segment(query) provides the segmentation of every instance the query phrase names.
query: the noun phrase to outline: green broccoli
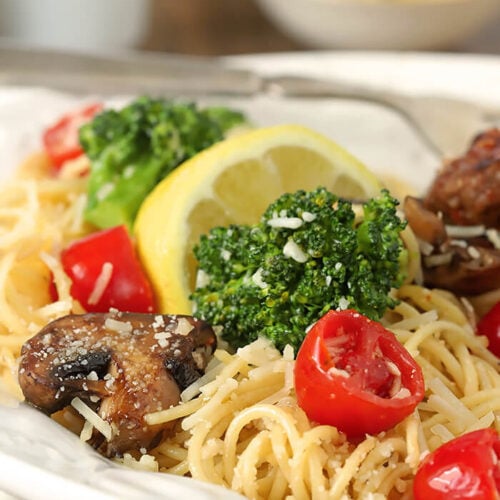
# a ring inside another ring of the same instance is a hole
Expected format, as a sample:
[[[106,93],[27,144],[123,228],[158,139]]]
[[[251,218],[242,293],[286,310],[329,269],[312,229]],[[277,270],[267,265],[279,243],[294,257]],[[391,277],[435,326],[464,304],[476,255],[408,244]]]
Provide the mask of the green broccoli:
[[[181,163],[223,138],[226,132],[234,126],[246,122],[241,113],[222,107],[199,109],[192,103],[183,103],[145,97],[141,97],[119,111],[106,110],[80,129],[80,142],[91,163],[91,169],[85,218],[96,226],[104,228],[122,224],[131,227],[142,201],[155,186],[159,182]]]
[[[406,225],[396,214],[397,201],[384,189],[379,197],[363,204],[363,215],[359,221],[351,202],[338,198],[323,187],[310,192],[300,191],[282,196],[267,208],[258,225],[236,225],[213,228],[208,235],[203,235],[194,250],[199,266],[197,287],[191,296],[197,316],[223,328],[222,337],[234,347],[245,345],[261,335],[269,337],[280,350],[288,343],[296,349],[300,346],[308,328],[330,309],[353,308],[373,319],[379,319],[387,309],[397,304],[389,294],[390,289],[401,284],[404,277],[399,260],[403,245],[399,235]]]

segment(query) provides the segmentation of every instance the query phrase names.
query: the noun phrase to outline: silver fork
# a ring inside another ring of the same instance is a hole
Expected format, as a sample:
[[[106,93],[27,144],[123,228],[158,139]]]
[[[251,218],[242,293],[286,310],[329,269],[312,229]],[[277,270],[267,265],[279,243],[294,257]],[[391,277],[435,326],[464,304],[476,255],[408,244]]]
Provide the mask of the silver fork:
[[[250,70],[232,67],[216,59],[191,56],[162,55],[143,53],[139,54],[89,55],[42,50],[6,45],[0,41],[0,84],[45,86],[70,92],[107,95],[147,93],[174,97],[185,96],[199,97],[212,96],[251,96],[264,93],[286,97],[319,98],[346,98],[369,101],[391,108],[403,116],[433,152],[439,157],[451,157],[461,154],[476,134],[500,121],[500,109],[487,109],[472,102],[436,96],[411,96],[396,92],[353,85],[339,81],[289,75],[274,77],[264,77]]]
[[[399,113],[418,134],[431,150],[441,158],[447,158],[454,157],[463,153],[475,135],[489,127],[500,125],[500,109],[486,107],[470,101],[438,96],[413,96],[389,91],[356,86],[332,80],[324,80],[302,77],[284,75],[286,76],[271,77],[265,80],[266,93],[289,97],[316,98],[345,98],[368,101],[390,108]]]

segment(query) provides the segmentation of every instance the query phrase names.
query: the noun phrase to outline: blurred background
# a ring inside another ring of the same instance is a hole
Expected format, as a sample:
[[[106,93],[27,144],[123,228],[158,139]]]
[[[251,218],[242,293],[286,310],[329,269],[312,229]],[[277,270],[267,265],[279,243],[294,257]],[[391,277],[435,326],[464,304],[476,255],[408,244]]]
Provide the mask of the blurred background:
[[[455,52],[500,54],[500,0],[141,0],[0,0],[0,39],[20,40],[31,45],[88,51],[97,51],[133,48],[152,51],[200,55],[225,55],[323,49],[434,50]]]

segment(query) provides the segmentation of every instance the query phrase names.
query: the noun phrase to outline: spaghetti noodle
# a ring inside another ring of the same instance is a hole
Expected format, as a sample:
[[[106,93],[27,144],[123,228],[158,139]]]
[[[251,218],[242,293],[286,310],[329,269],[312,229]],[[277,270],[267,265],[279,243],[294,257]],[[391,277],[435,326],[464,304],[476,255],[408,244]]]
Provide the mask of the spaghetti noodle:
[[[2,189],[0,207],[0,398],[7,399],[8,394],[14,394],[19,398],[23,398],[17,383],[17,358],[23,343],[52,319],[82,310],[69,294],[70,284],[57,257],[58,253],[68,242],[89,232],[90,228],[84,223],[82,215],[85,203],[86,181],[70,164],[68,171],[55,179],[47,175],[48,159],[41,153],[29,158],[19,171],[18,176]],[[57,289],[58,300],[53,303],[48,293],[49,283],[53,278]]]
[[[410,254],[410,279],[394,294],[401,303],[383,318],[384,325],[392,331],[422,367],[427,389],[426,397],[411,416],[387,432],[353,443],[333,427],[313,424],[296,403],[293,381],[294,353],[287,347],[281,355],[267,340],[260,339],[233,354],[221,349],[217,351],[205,375],[183,392],[181,405],[146,416],[149,425],[177,420],[175,431],[149,453],[126,454],[121,462],[132,467],[190,476],[236,490],[251,498],[281,499],[290,496],[294,498],[410,498],[412,478],[423,456],[454,437],[478,428],[493,427],[500,431],[500,378],[497,358],[488,351],[485,338],[475,336],[470,308],[451,294],[413,284],[420,279],[417,244],[410,231],[404,238]],[[83,223],[82,212],[85,201],[86,180],[74,165],[56,179],[45,176],[45,159],[34,156],[21,171],[25,172],[3,191],[0,202],[0,387],[7,394],[22,397],[16,381],[16,361],[23,343],[52,319],[80,310],[69,294],[69,283],[57,258],[58,252],[66,243],[89,232],[91,228]],[[90,435],[89,424],[72,426],[86,440]],[[53,277],[59,299],[53,303],[47,291]]]
[[[231,356],[219,351],[215,353],[223,368],[213,381],[200,387],[201,397],[185,404],[187,411],[177,434],[152,451],[162,471],[188,473],[195,478],[227,486],[241,492],[250,498],[318,498],[382,498],[409,495],[413,475],[422,457],[453,437],[480,428],[499,425],[497,416],[500,409],[500,377],[497,370],[498,360],[487,350],[484,339],[475,335],[466,315],[454,299],[439,291],[433,291],[414,285],[405,285],[395,293],[401,302],[383,321],[423,367],[428,395],[412,416],[388,432],[368,437],[357,445],[350,443],[334,427],[313,425],[295,402],[293,387],[293,354],[286,350],[283,356],[262,338]],[[148,423],[159,423],[178,416],[181,407],[149,416]]]

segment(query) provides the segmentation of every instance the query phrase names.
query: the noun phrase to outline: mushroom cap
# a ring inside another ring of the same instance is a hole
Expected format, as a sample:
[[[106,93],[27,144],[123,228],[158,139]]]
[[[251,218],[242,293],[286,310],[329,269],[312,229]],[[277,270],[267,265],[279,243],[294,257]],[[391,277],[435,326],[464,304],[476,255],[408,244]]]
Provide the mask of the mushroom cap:
[[[212,329],[206,322],[184,315],[153,315],[113,311],[105,314],[97,313],[65,316],[48,324],[36,335],[25,343],[22,349],[19,370],[19,382],[27,402],[49,414],[68,406],[76,396],[92,408],[96,409],[100,417],[109,423],[114,431],[110,441],[95,431],[91,443],[107,456],[115,456],[129,450],[151,447],[157,438],[168,426],[148,426],[143,419],[146,414],[166,409],[179,403],[181,390],[201,376],[216,345],[216,337]]]

